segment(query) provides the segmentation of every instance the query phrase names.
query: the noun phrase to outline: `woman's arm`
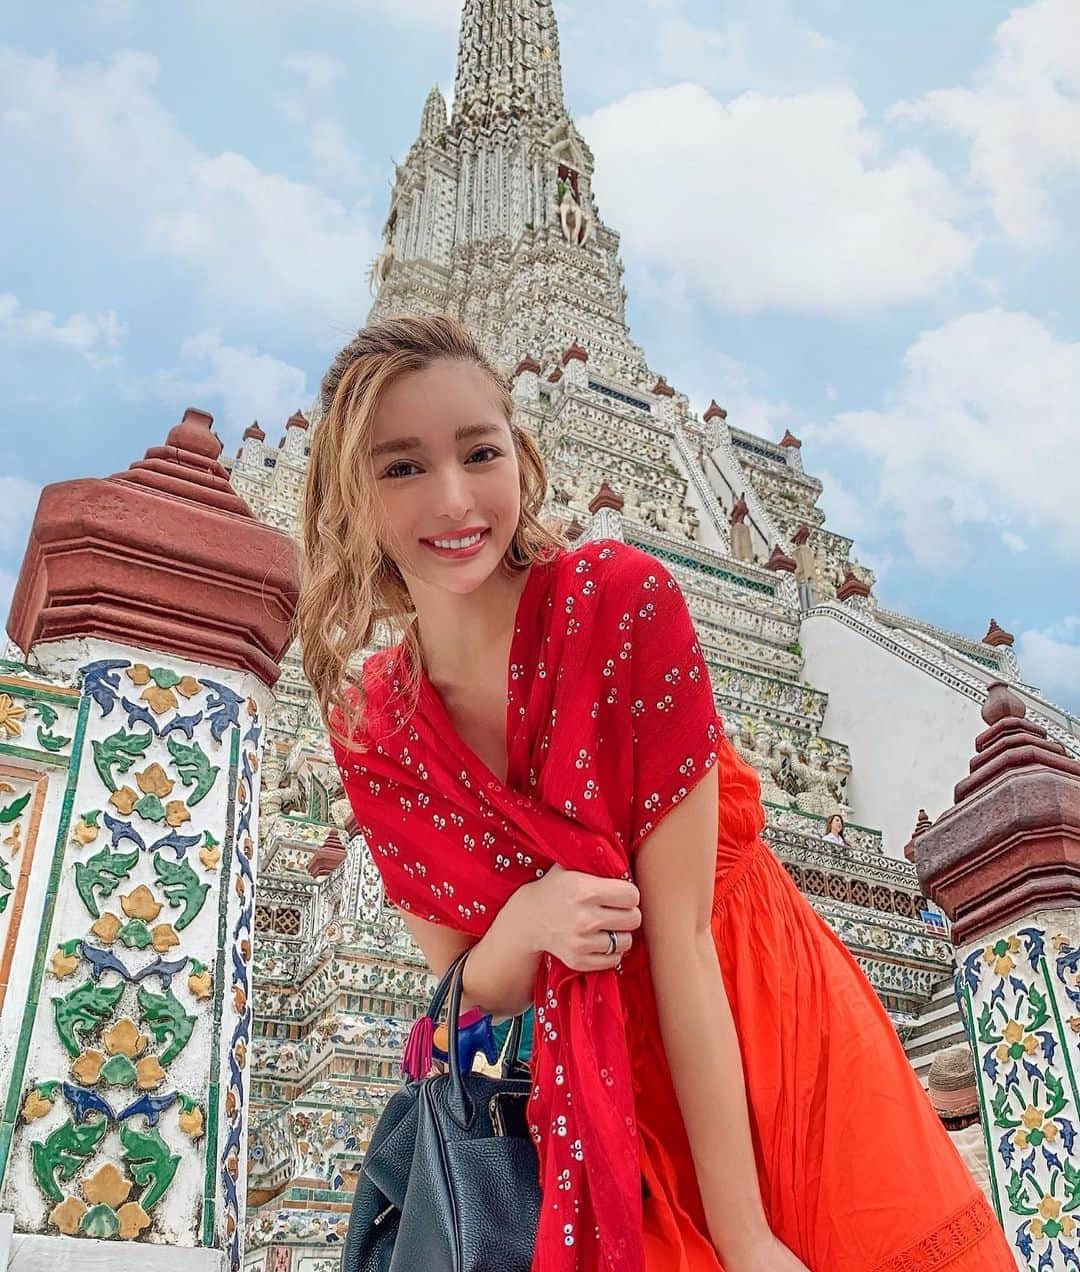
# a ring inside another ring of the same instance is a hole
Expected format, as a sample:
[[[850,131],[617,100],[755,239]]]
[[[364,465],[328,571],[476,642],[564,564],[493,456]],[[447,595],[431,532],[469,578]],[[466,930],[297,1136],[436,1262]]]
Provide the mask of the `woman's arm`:
[[[427,921],[402,910],[402,918],[414,941],[421,949],[430,968],[439,977],[462,950],[473,948],[466,963],[462,989],[462,1011],[477,1004],[497,1018],[513,1016],[525,1010],[531,1003],[533,985],[541,953],[531,948],[523,924],[515,921],[520,903],[514,904],[515,892],[506,902],[483,937],[479,938]]]
[[[548,951],[577,971],[599,971],[613,967],[632,945],[632,933],[641,923],[638,888],[629,881],[603,878],[553,865],[541,879],[520,886],[505,902],[485,934],[478,939],[401,911],[405,924],[433,971],[440,976],[458,953],[472,946],[463,976],[463,1005],[478,1005],[498,1018],[517,1015],[531,1005],[533,987],[541,957]],[[609,930],[617,933],[618,946],[614,954],[608,954]]]
[[[663,1042],[689,1141],[712,1240],[728,1272],[769,1272],[803,1267],[771,1234],[762,1206],[750,1128],[739,1043],[710,926],[716,855],[718,807],[717,773],[714,766],[644,840],[635,854],[635,877],[640,890],[643,923]]]

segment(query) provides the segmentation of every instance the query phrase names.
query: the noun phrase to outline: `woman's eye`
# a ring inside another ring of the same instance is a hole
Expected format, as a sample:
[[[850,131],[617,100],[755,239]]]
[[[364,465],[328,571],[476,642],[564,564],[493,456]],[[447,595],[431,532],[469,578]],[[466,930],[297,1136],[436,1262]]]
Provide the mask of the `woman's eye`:
[[[390,465],[383,473],[383,477],[392,478],[399,478],[411,476],[418,469],[413,461],[399,460]],[[490,462],[491,459],[499,457],[502,453],[498,448],[492,446],[484,445],[476,448],[471,452],[466,462]]]

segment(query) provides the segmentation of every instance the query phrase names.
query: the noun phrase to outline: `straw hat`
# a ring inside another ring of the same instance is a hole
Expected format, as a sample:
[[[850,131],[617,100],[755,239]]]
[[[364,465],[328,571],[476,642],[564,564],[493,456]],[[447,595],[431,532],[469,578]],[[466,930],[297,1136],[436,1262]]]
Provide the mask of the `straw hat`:
[[[940,1116],[951,1118],[979,1114],[978,1094],[971,1050],[969,1044],[963,1043],[943,1050],[935,1055],[931,1064],[928,1077],[928,1092],[931,1104]]]

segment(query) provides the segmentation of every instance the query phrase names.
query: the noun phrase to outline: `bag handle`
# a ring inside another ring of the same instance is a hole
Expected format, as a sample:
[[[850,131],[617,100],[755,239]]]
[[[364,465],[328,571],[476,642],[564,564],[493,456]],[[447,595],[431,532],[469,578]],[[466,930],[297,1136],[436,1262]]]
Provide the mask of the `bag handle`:
[[[448,1058],[450,1078],[449,1107],[452,1115],[463,1129],[468,1129],[474,1117],[473,1104],[466,1089],[461,1070],[458,1042],[464,966],[471,948],[454,959],[444,976],[450,983],[450,998],[448,1020]],[[523,1026],[523,1012],[513,1018],[503,1058],[502,1078],[510,1078],[516,1058]],[[435,995],[445,988],[441,981]]]

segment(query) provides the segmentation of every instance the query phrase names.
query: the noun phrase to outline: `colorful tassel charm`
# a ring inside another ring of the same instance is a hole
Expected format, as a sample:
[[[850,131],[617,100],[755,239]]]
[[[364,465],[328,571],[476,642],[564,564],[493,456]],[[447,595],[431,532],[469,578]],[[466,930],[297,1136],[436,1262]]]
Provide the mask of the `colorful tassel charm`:
[[[407,1041],[402,1060],[402,1073],[411,1080],[418,1080],[426,1076],[432,1067],[433,1059],[433,1040],[435,1029],[435,1021],[425,1013],[414,1023]]]

